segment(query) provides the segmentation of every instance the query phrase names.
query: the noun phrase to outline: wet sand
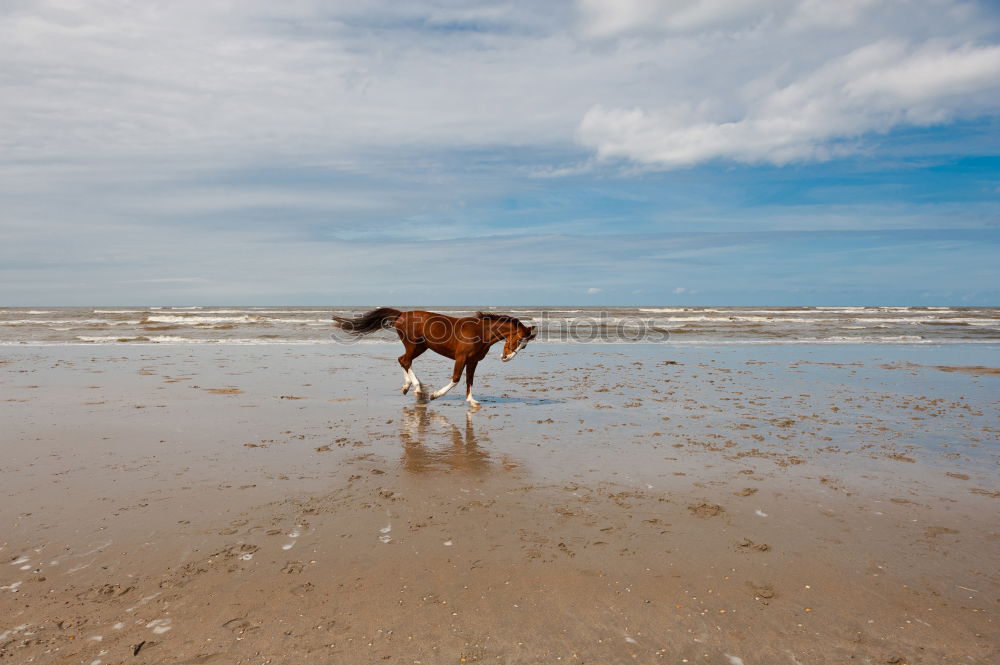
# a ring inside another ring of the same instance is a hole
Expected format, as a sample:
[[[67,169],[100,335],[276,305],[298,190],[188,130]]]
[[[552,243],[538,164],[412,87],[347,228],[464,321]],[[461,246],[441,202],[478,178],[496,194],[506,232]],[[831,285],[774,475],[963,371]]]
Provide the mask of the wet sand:
[[[487,359],[476,377],[481,410],[467,411],[461,389],[430,405],[402,395],[394,345],[347,347],[81,347],[11,348],[0,361],[0,497],[0,663],[124,663],[699,663],[727,665],[842,663],[995,663],[1000,657],[997,623],[998,585],[998,353],[990,347],[535,345],[508,365]],[[421,381],[435,387],[446,382],[450,361],[427,355],[414,364]]]

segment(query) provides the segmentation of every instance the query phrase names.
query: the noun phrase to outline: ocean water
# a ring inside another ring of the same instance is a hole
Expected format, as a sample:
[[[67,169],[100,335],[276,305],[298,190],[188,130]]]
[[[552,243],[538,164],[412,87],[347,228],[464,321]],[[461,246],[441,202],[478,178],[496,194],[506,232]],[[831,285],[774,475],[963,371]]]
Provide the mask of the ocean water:
[[[761,344],[936,344],[975,343],[1000,344],[1000,308],[966,307],[678,307],[515,307],[481,309],[509,314],[538,329],[540,341],[571,343]],[[393,331],[382,331],[359,340],[349,339],[332,327],[331,316],[356,316],[369,308],[328,306],[290,307],[205,306],[201,307],[74,307],[0,308],[0,345],[233,344],[256,345],[281,344],[399,343]],[[428,309],[456,316],[471,316],[475,310],[461,307],[412,307],[399,309]]]

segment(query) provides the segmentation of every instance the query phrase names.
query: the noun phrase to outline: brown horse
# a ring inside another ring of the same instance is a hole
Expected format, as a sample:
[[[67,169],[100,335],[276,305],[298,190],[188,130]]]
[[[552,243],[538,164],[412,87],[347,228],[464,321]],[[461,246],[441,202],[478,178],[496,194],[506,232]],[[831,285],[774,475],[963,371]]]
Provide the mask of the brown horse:
[[[352,319],[334,316],[335,325],[352,335],[362,335],[390,327],[394,327],[405,347],[405,352],[398,360],[404,373],[404,384],[400,390],[405,395],[413,385],[415,396],[425,395],[422,385],[412,369],[412,361],[429,349],[455,361],[451,382],[428,396],[431,400],[442,397],[458,383],[464,369],[466,374],[467,388],[466,400],[473,408],[480,405],[472,396],[472,385],[477,364],[484,358],[492,345],[502,339],[506,340],[501,361],[509,361],[535,337],[535,328],[526,326],[517,319],[508,315],[477,312],[475,316],[458,318],[425,311],[401,311],[389,308],[379,308]]]

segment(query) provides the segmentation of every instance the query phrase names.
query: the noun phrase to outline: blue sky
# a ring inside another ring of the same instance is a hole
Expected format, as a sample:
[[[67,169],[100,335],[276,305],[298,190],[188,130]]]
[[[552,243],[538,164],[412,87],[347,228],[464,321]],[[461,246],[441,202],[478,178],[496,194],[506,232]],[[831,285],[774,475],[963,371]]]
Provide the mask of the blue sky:
[[[1000,11],[989,2],[873,0],[745,0],[521,2],[218,2],[12,1],[0,10],[0,305],[153,304],[789,304],[1000,304]]]

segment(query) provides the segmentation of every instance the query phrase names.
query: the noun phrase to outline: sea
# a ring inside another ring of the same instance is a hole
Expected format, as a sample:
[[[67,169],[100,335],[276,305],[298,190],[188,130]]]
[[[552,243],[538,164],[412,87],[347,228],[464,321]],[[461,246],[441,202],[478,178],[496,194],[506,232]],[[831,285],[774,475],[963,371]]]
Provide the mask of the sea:
[[[455,307],[430,306],[399,309],[426,309],[454,316],[473,316],[476,310],[508,314],[536,327],[539,341],[568,343],[661,344],[1000,344],[1000,307],[823,306],[819,307],[586,307],[567,306]],[[331,316],[354,317],[371,308],[334,306],[189,306],[183,307],[153,306],[145,307],[70,307],[0,308],[0,345],[185,345],[378,344],[399,342],[393,331],[380,331],[359,340],[347,337],[332,325]]]

